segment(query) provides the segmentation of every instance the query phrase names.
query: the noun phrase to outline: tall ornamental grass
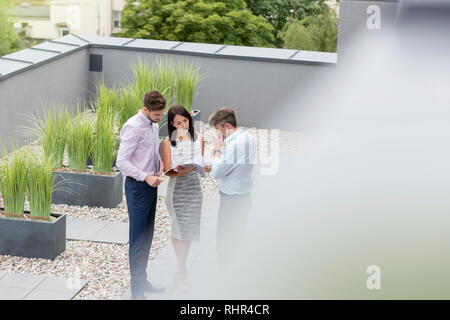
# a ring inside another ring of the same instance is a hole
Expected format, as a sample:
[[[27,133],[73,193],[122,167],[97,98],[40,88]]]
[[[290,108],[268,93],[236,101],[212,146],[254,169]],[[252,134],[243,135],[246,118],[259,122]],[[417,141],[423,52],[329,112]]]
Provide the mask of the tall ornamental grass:
[[[157,89],[163,94],[166,99],[167,104],[166,105],[168,109],[173,105],[174,97],[176,76],[176,72],[175,67],[171,59],[165,60],[157,59],[155,65],[155,69],[157,70],[158,80],[158,84]]]
[[[138,97],[136,87],[132,86],[128,87],[123,87],[121,91],[118,107],[118,125],[119,131],[121,130],[126,121],[137,113],[142,104],[143,96],[141,100]]]
[[[150,65],[147,60],[142,60],[139,56],[137,62],[133,63],[132,67],[132,71],[134,76],[137,97],[143,100],[146,93],[153,90],[159,90],[158,79],[158,74],[157,69],[154,65]]]
[[[136,88],[135,93],[137,98],[141,105],[146,93],[153,90],[157,90],[166,98],[167,106],[171,106],[173,102],[173,98],[175,89],[176,73],[176,68],[171,60],[164,60],[158,59],[154,62],[150,64],[149,61],[139,58],[132,66],[132,71],[134,75],[134,84],[131,85]]]
[[[45,159],[41,161],[34,157],[28,160],[28,172],[26,182],[27,193],[30,206],[30,214],[32,219],[45,220],[50,220],[51,205],[52,199],[52,193],[54,185],[54,176],[52,176],[52,167],[50,159]]]
[[[93,104],[95,109],[99,112],[103,113],[109,113],[113,114],[117,111],[119,102],[119,96],[117,88],[114,86],[110,88],[107,86],[103,80],[99,80],[96,84],[96,95],[95,100],[90,104]]]
[[[5,148],[3,154],[7,155],[2,160],[0,167],[0,189],[2,193],[5,210],[5,214],[14,218],[18,217],[23,217],[26,188],[28,166],[27,161],[27,154],[23,151],[17,151],[10,154],[9,155]]]
[[[110,172],[115,158],[116,158],[118,149],[118,138],[115,132],[115,119],[116,111],[119,111],[120,97],[116,87],[108,88],[103,81],[98,81],[96,89],[96,98],[93,104],[96,110],[96,114],[94,138],[92,154],[94,170],[101,172]]]
[[[44,129],[42,133],[42,143],[45,159],[50,159],[53,168],[63,168],[63,159],[67,138],[68,131],[67,124],[68,120],[67,115],[67,107],[61,107],[61,108],[50,110],[44,115]]]
[[[178,64],[176,82],[175,86],[176,94],[176,103],[185,107],[188,111],[192,111],[192,106],[193,100],[195,96],[195,90],[198,83],[203,77],[203,75],[200,75],[200,67],[195,66],[193,62],[190,63],[186,62],[182,62]]]
[[[111,172],[113,163],[117,155],[118,147],[118,137],[114,130],[114,115],[100,112],[97,112],[97,116],[95,128],[95,137],[93,149],[93,165],[95,171],[104,172]]]
[[[75,170],[85,170],[87,165],[87,161],[92,151],[94,142],[93,133],[93,124],[86,111],[80,113],[80,107],[78,106],[76,115],[71,117],[68,123],[68,136],[67,147],[69,159],[69,168]]]
[[[47,159],[51,159],[51,164],[53,168],[63,168],[63,158],[68,136],[68,128],[67,124],[68,120],[67,106],[54,106],[43,112],[43,117],[37,117],[33,115],[25,115],[28,119],[29,124],[27,127],[23,127],[25,134],[35,139],[39,139],[42,145],[44,158]]]

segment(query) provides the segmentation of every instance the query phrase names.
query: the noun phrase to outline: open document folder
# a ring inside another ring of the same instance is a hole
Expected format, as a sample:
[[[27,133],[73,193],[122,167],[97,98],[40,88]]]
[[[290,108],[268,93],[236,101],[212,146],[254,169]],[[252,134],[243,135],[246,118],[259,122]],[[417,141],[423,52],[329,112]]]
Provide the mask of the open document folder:
[[[201,174],[202,177],[205,177],[205,172],[204,168],[206,165],[206,163],[203,157],[204,156],[199,155],[194,157],[180,163],[172,164],[172,166],[169,170],[165,171],[162,175],[166,175],[166,173],[171,172],[177,172],[177,166],[181,166],[185,168],[189,168],[196,167],[196,171]]]

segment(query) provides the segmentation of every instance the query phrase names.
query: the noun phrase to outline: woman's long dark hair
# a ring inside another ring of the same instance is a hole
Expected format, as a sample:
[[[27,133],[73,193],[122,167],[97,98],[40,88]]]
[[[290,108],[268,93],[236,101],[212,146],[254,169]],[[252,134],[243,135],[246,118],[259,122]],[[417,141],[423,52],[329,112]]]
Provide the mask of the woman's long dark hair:
[[[171,145],[175,147],[176,145],[176,136],[173,140],[172,137],[173,134],[176,129],[173,125],[172,123],[176,115],[180,115],[185,117],[188,119],[189,123],[189,133],[192,140],[192,141],[196,141],[196,136],[194,131],[194,127],[192,118],[190,114],[183,106],[179,105],[174,105],[168,110],[167,119],[168,132],[169,138],[171,142]]]

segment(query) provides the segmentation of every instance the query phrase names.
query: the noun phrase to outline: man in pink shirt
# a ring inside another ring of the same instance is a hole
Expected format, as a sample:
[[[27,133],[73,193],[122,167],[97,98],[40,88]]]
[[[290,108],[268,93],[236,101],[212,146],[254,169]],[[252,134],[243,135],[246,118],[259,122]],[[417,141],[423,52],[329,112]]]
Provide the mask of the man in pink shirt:
[[[163,165],[158,152],[159,148],[159,132],[158,123],[162,118],[166,104],[165,98],[158,91],[149,91],[144,98],[144,105],[135,116],[131,117],[124,125],[120,133],[120,144],[116,164],[126,178],[125,189],[129,218],[129,259],[131,279],[130,283],[132,299],[140,300],[145,299],[145,292],[160,292],[165,289],[154,287],[147,279],[146,271],[154,230],[155,213],[157,202],[157,186],[164,180],[160,176],[163,171]]]

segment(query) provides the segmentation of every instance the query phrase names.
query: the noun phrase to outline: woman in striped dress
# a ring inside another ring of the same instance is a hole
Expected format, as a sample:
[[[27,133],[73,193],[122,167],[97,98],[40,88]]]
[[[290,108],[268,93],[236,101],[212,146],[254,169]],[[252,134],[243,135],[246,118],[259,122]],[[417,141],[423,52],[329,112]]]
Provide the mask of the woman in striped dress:
[[[177,259],[177,270],[175,276],[175,282],[176,286],[184,290],[189,289],[189,280],[186,267],[186,263],[191,241],[199,240],[201,209],[203,198],[200,176],[198,172],[193,168],[182,168],[179,165],[193,158],[200,153],[203,157],[204,147],[204,142],[202,136],[194,132],[194,127],[192,118],[190,114],[183,106],[175,105],[168,110],[167,121],[168,131],[169,137],[165,138],[162,144],[161,153],[166,172],[170,168],[177,168],[176,172],[171,171],[166,174],[170,177],[167,189],[166,202],[167,208],[172,221],[171,230],[171,240]],[[205,171],[210,171],[209,166],[205,166]]]

